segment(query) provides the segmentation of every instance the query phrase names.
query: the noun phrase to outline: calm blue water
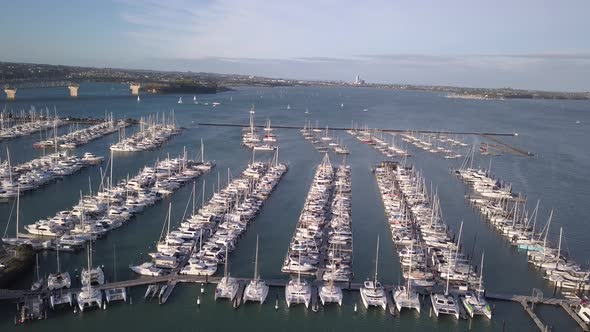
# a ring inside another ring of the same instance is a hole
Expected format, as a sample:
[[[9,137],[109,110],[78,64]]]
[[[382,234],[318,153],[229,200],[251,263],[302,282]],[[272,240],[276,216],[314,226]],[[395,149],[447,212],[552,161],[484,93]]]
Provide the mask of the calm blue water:
[[[590,249],[588,216],[590,207],[587,203],[590,191],[588,142],[590,119],[590,103],[577,101],[491,101],[448,99],[441,95],[424,92],[383,90],[363,88],[242,88],[222,94],[196,96],[200,102],[221,102],[217,107],[191,104],[192,96],[182,95],[185,104],[175,103],[181,95],[142,95],[140,104],[130,95],[126,86],[109,84],[87,84],[81,86],[79,99],[69,99],[65,89],[18,90],[17,101],[0,106],[7,109],[56,108],[60,116],[102,116],[106,110],[119,118],[137,117],[174,110],[178,124],[188,129],[157,150],[115,156],[114,178],[121,179],[133,175],[142,167],[168,155],[178,155],[185,145],[194,156],[198,151],[200,137],[205,141],[207,158],[216,160],[218,168],[195,181],[198,189],[205,180],[208,197],[220,171],[223,186],[228,167],[233,174],[240,172],[252,156],[250,151],[240,147],[240,128],[197,126],[199,122],[247,123],[249,106],[255,104],[257,123],[261,124],[269,117],[274,124],[303,125],[306,118],[325,126],[348,126],[353,122],[371,127],[520,133],[518,137],[501,139],[533,153],[536,157],[526,158],[505,154],[492,158],[492,169],[496,175],[513,184],[516,191],[526,194],[532,203],[540,198],[543,220],[551,209],[556,209],[551,235],[556,240],[560,226],[564,227],[566,248],[577,262],[586,264]],[[317,314],[299,307],[275,311],[272,305],[246,305],[235,311],[227,302],[213,303],[213,287],[208,287],[200,308],[195,304],[199,286],[179,285],[165,306],[143,300],[143,287],[132,290],[133,304],[115,304],[105,311],[99,310],[77,315],[68,310],[50,313],[50,320],[29,324],[26,329],[42,331],[83,329],[87,331],[122,328],[191,330],[227,330],[236,328],[266,330],[388,330],[445,331],[468,330],[469,322],[428,316],[428,306],[424,304],[422,314],[406,313],[396,318],[376,310],[353,312],[353,304],[358,301],[358,293],[345,294],[343,308],[327,308]],[[530,294],[533,287],[542,289],[547,297],[554,293],[538,271],[526,264],[525,255],[512,248],[467,205],[463,197],[466,189],[448,170],[461,164],[410,148],[412,161],[439,192],[445,220],[456,233],[464,220],[464,250],[477,256],[486,251],[485,283],[489,292]],[[262,277],[282,278],[280,267],[317,164],[322,156],[294,130],[278,130],[282,159],[290,164],[289,170],[231,256],[232,275],[251,276],[256,234],[260,236],[260,264]],[[384,283],[398,283],[400,270],[370,166],[384,159],[375,151],[343,132],[338,134],[352,152],[347,161],[352,165],[354,248],[354,274],[357,282],[373,274],[375,240],[381,234],[380,276]],[[144,260],[160,233],[169,200],[173,205],[173,221],[179,223],[192,188],[187,185],[162,202],[147,209],[124,226],[97,242],[95,262],[104,265],[109,279],[133,278],[127,265]],[[21,197],[21,224],[27,224],[69,208],[77,202],[80,192],[98,188],[99,168],[90,168]],[[472,322],[474,330],[535,330],[534,326],[518,304],[495,302],[495,315],[492,321],[477,319]],[[43,151],[31,148],[43,133],[0,143],[0,157],[4,158],[8,147],[14,162],[26,161],[41,155]],[[539,316],[557,331],[576,330],[577,326],[562,310],[541,307]],[[118,140],[115,133],[78,148],[77,153],[89,151],[99,155],[107,154],[109,145]],[[13,330],[14,304],[2,303],[0,307],[0,331]],[[84,265],[85,253],[61,255],[62,267],[72,272]],[[55,253],[41,254],[42,274],[55,271]],[[0,231],[5,228],[12,204],[0,204]],[[27,275],[13,287],[29,287],[33,270]],[[459,137],[467,143],[477,143],[482,139],[474,136]],[[490,157],[481,156],[475,163],[487,167]],[[270,302],[284,290],[271,288]],[[15,232],[12,223],[9,232]]]

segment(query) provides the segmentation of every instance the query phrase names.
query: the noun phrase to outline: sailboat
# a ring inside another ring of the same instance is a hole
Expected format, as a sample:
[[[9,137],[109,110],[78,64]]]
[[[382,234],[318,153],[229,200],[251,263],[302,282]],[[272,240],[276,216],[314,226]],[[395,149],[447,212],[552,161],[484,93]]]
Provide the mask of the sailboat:
[[[472,319],[476,315],[484,315],[490,320],[492,316],[492,312],[490,307],[486,300],[484,295],[483,282],[483,271],[484,255],[482,252],[482,257],[480,267],[480,275],[478,288],[474,291],[468,291],[462,299],[462,303],[468,313]]]
[[[88,255],[89,265],[88,269],[83,269],[81,273],[81,282],[83,286],[94,284],[100,285],[104,284],[105,280],[104,272],[100,266],[95,267],[97,268],[92,268],[92,241],[89,241],[89,251]]]
[[[258,272],[258,235],[257,237],[255,258],[254,277],[245,288],[244,297],[244,302],[251,301],[256,301],[261,303],[264,303],[269,291],[269,286],[265,282],[265,281],[260,279]]]
[[[177,103],[180,104],[184,103],[182,101],[182,97],[180,97]]]
[[[138,94],[137,99],[138,104],[141,100],[140,101],[140,97]]]
[[[57,271],[57,273],[49,274],[47,282],[48,282],[48,290],[58,290],[64,288],[71,288],[71,278],[69,272],[61,272],[60,266],[59,253],[59,244],[56,244]]]
[[[287,110],[290,110],[291,108],[289,103],[287,106]]]
[[[373,306],[382,307],[385,311],[387,304],[386,294],[384,288],[378,280],[378,269],[379,247],[379,236],[377,239],[376,253],[375,270],[374,280],[366,280],[360,290],[362,302],[365,307]]]
[[[309,110],[310,109],[306,108],[305,114],[309,114]]]
[[[32,292],[33,291],[37,291],[42,289],[43,285],[43,277],[42,279],[39,272],[40,268],[39,265],[38,254],[35,254],[36,258],[35,272],[34,277],[34,281],[30,288]]]
[[[53,309],[57,306],[63,304],[69,304],[71,307],[73,304],[73,298],[72,293],[68,290],[63,288],[71,288],[71,278],[68,272],[61,273],[60,267],[59,254],[59,245],[56,245],[57,267],[57,273],[49,274],[47,278],[48,289],[52,291],[56,290],[60,290],[60,292],[53,292],[50,298],[50,304]]]
[[[20,204],[20,183],[17,187],[16,208],[16,224],[15,237],[11,238],[4,236],[1,241],[7,244],[15,246],[23,244],[29,244],[30,242],[28,239],[19,237],[19,226]],[[5,236],[8,229],[8,227],[9,223],[7,223],[6,229],[4,234]]]
[[[92,283],[88,283],[82,287],[82,290],[78,293],[77,297],[77,301],[80,311],[84,311],[85,309],[90,308],[96,306],[101,308],[103,303],[103,299],[102,292],[98,289],[92,287]],[[87,271],[91,271],[91,245],[89,241],[89,247],[87,253]]]
[[[408,281],[407,286],[398,286],[394,292],[393,290],[393,296],[397,310],[400,312],[402,308],[416,309],[420,314],[420,306],[419,295],[416,291],[411,289],[411,277],[410,279],[412,268],[413,246],[413,241],[410,247],[410,257],[408,277]]]
[[[214,166],[215,168],[215,163],[210,161],[206,161],[205,163],[204,156],[204,145],[202,137],[201,140],[201,149],[200,153],[201,157],[200,164],[197,165],[196,168],[201,171],[206,172],[210,171]]]
[[[459,310],[458,306],[453,297],[449,293],[450,271],[451,264],[448,262],[447,274],[447,278],[446,289],[444,294],[435,293],[431,294],[431,298],[432,308],[434,312],[437,317],[441,314],[453,315],[457,319],[459,319]],[[450,248],[449,250],[449,257],[452,256]]]
[[[193,96],[193,102],[195,102],[196,104],[197,100],[196,96]]]
[[[220,281],[216,287],[215,292],[215,301],[219,298],[226,298],[232,301],[235,297],[237,293],[239,285],[235,278],[230,277],[228,270],[229,255],[228,254],[228,244],[225,247],[225,258],[224,277]]]
[[[327,303],[337,303],[340,307],[342,304],[343,294],[341,288],[334,285],[335,265],[336,264],[332,264],[331,272],[330,277],[328,284],[325,284],[319,287],[319,296],[323,306]]]
[[[295,304],[304,303],[307,309],[311,301],[311,288],[305,279],[301,280],[301,272],[299,269],[298,272],[297,279],[291,279],[285,288],[285,297],[288,308],[291,304]],[[299,255],[299,267],[301,264],[301,258]]]

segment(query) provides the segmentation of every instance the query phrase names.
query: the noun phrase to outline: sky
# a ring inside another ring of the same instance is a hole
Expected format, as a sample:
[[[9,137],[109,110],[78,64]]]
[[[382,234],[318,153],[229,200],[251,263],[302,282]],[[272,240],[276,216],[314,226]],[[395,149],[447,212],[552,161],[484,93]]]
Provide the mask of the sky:
[[[352,81],[357,74],[368,82],[467,86],[474,87],[506,87],[563,91],[590,91],[590,0],[551,1],[543,0],[291,0],[59,0],[3,0],[0,9],[0,61],[184,71],[230,73],[290,78]]]

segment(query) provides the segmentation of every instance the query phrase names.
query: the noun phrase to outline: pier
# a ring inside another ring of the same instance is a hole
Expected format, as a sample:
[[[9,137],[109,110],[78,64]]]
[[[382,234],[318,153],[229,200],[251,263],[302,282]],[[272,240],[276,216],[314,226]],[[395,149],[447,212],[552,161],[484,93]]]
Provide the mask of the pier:
[[[166,303],[178,283],[195,284],[218,284],[222,277],[218,276],[209,277],[205,276],[181,275],[174,273],[166,275],[153,277],[145,277],[109,283],[94,287],[104,291],[117,288],[129,288],[145,286],[156,284],[166,284],[167,288],[159,299],[160,304]],[[534,304],[559,306],[564,309],[572,319],[576,321],[585,332],[590,328],[578,317],[571,307],[577,305],[577,301],[573,300],[554,298],[542,298],[515,294],[489,293],[485,294],[487,299],[495,301],[506,301],[519,303],[541,331],[548,331],[547,326],[537,315],[534,311]],[[18,290],[0,289],[0,300],[22,303],[31,298],[47,298],[54,294],[58,294],[61,290],[51,291],[46,290],[34,292],[29,290]],[[311,307],[314,312],[319,308],[318,288],[325,283],[320,280],[315,280],[310,283],[312,287],[312,298]],[[252,278],[237,278],[240,287],[232,306],[237,309],[241,305],[245,286]],[[360,282],[348,283],[344,282],[334,282],[335,285],[349,291],[359,291],[364,284]],[[288,279],[263,279],[268,286],[281,288],[287,285]],[[393,302],[393,297],[387,295],[390,314],[397,317],[398,313]],[[384,285],[386,291],[389,295],[396,285],[391,284]],[[68,290],[74,294],[81,291],[80,287]],[[467,315],[463,314],[462,318],[467,320]],[[423,305],[428,302],[422,300]]]
[[[520,156],[526,157],[533,156],[535,155],[532,153],[513,146],[502,141],[497,138],[491,136],[499,136],[497,135],[492,135],[488,133],[481,133],[483,134],[478,134],[483,138],[485,138],[494,142],[498,144],[493,146],[494,148],[504,152],[506,152]],[[502,147],[505,149],[500,149]],[[515,136],[517,135],[512,135]]]
[[[499,136],[510,137],[517,136],[515,133],[477,132],[443,131],[431,130],[403,129],[383,128],[374,128],[374,130],[379,131],[393,133],[403,133],[412,132],[416,133],[437,134],[466,135],[478,135],[487,137],[490,136]],[[212,122],[204,123],[199,123],[196,125],[203,126],[234,127],[249,127],[249,124],[223,123]],[[300,130],[305,128],[301,126],[291,125],[279,125],[273,124],[273,128],[288,129],[295,129]],[[343,131],[354,130],[354,128],[348,127],[330,127],[330,131]],[[257,128],[264,128],[266,125],[253,125]]]

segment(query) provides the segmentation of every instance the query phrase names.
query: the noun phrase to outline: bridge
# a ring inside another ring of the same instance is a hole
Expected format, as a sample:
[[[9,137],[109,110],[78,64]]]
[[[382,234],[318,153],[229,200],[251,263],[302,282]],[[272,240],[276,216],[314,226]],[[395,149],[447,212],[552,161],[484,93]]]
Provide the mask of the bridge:
[[[80,83],[85,82],[93,82],[91,81],[103,82],[108,81],[120,83],[128,83],[132,95],[138,95],[142,83],[136,82],[127,82],[123,80],[110,78],[105,77],[105,78],[84,79],[78,78],[62,78],[34,80],[13,80],[4,82],[1,84],[6,95],[6,100],[15,100],[16,98],[17,91],[21,89],[46,88],[65,87],[69,90],[70,97],[78,97],[78,92],[80,87]]]

